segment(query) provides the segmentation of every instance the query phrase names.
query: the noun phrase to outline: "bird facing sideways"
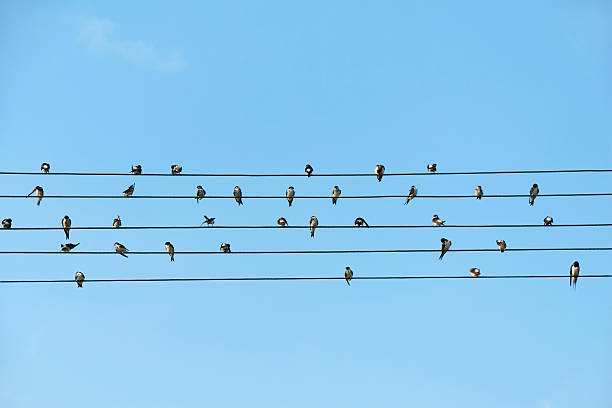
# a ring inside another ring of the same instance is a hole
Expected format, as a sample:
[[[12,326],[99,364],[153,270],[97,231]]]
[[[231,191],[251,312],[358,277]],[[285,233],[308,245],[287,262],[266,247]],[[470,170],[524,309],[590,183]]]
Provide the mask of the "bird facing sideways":
[[[385,167],[386,166],[378,164],[380,165],[376,165],[375,169],[375,173],[379,182],[381,182],[382,179],[385,171]]]
[[[235,186],[234,191],[233,189],[233,194],[238,205],[243,205],[242,198],[242,192],[239,186]]]
[[[288,226],[288,222],[287,221],[284,217],[280,217],[277,221],[277,224],[282,227]]]
[[[345,278],[348,285],[349,287],[350,285],[350,281],[352,280],[353,276],[353,272],[349,266],[348,265],[345,269]]]
[[[32,195],[34,193],[36,193],[37,198],[38,196],[37,206],[39,206],[42,200],[44,195],[44,191],[42,187],[40,186],[36,186],[32,191],[32,192],[27,195],[28,197]]]
[[[480,276],[480,269],[478,268],[470,268],[470,273],[473,277],[477,277]]]
[[[115,242],[114,245],[115,251],[122,256],[127,258],[128,256],[125,254],[128,250],[125,246],[117,242]]]
[[[174,164],[172,165],[171,166],[171,171],[172,175],[176,175],[182,172],[182,166],[181,166]]]
[[[131,171],[131,173],[135,175],[139,175],[142,174],[142,166],[140,165],[133,165]]]
[[[414,185],[410,188],[409,194],[405,203],[405,205],[407,204],[413,199],[417,196],[418,190]]]
[[[172,244],[169,242],[165,242],[165,246],[166,250],[170,256],[170,260],[173,261],[174,261],[174,254],[175,252],[173,244]]]
[[[535,199],[539,193],[539,188],[537,184],[533,184],[533,185],[530,190],[530,196],[529,203],[532,207],[534,204]]]
[[[126,190],[123,191],[124,197],[128,197],[133,195],[135,187],[135,183],[131,184]]]
[[[479,200],[481,200],[483,196],[483,191],[481,186],[480,185],[476,187],[474,191],[475,193],[476,198]]]
[[[497,244],[499,248],[502,253],[506,250],[506,244],[505,240],[501,239],[503,240],[496,240],[496,244]]]
[[[310,229],[311,237],[314,237],[315,231],[318,225],[318,221],[317,217],[313,216],[311,216],[310,221]]]
[[[434,164],[427,165],[427,168],[428,172],[433,173],[435,173],[437,170],[437,165],[436,163],[432,163]]]
[[[369,227],[368,223],[366,222],[364,218],[360,217],[359,217],[355,219],[354,223],[356,227],[361,227],[365,225],[367,227]]]
[[[70,251],[80,244],[81,243],[71,244],[73,243],[69,243],[65,244],[61,244],[61,251],[64,252],[68,252]]]
[[[12,226],[12,220],[11,218],[7,218],[2,220],[2,228],[6,229],[10,229]]]
[[[449,249],[451,245],[451,241],[444,238],[441,238],[441,254],[439,258],[441,261],[443,257]]]
[[[434,213],[432,220],[433,224],[437,226],[443,226],[445,222],[445,220],[441,220],[436,213],[435,215]]]
[[[205,197],[206,193],[206,192],[201,185],[197,185],[199,186],[196,186],[197,191],[196,192],[196,201],[199,205],[199,201]]]
[[[579,269],[580,269],[578,260],[576,261],[571,265],[570,270],[570,287],[574,287],[575,290],[577,282],[579,275]]]
[[[208,226],[213,225],[214,225],[216,217],[212,217],[210,218],[205,215],[204,216],[204,222],[202,222],[200,226],[202,226],[205,222]]]
[[[231,251],[230,248],[230,244],[228,243],[222,243],[220,247],[221,252],[228,253],[232,252]]]
[[[113,227],[116,228],[120,228],[122,224],[119,214],[113,221]]]

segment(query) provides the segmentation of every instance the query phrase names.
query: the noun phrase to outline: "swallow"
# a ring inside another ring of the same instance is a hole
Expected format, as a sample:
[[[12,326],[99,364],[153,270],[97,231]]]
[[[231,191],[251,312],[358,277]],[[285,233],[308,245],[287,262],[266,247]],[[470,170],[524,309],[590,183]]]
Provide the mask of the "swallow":
[[[48,163],[42,163],[41,168],[42,173],[49,173],[50,169],[50,164]]]
[[[375,169],[375,173],[379,182],[382,180],[384,174],[385,168],[385,166],[383,165],[376,165]]]
[[[436,163],[432,163],[434,164],[427,165],[427,168],[428,172],[433,173],[435,173],[437,170],[437,165]]]
[[[286,191],[286,197],[288,201],[289,207],[291,207],[293,199],[294,199],[295,191],[293,186],[289,186]]]
[[[305,167],[305,171],[307,175],[307,177],[310,177],[313,172],[313,169],[311,165],[309,164],[308,163]]]
[[[29,194],[28,193],[28,197],[34,193],[35,191],[38,198],[37,205],[40,205],[44,195],[44,191],[42,187],[40,186],[36,186],[33,191]]]
[[[181,166],[174,164],[175,165],[171,165],[171,171],[172,175],[174,175],[178,174],[182,172],[182,166]]]
[[[315,231],[318,225],[318,220],[315,216],[311,216],[310,221],[310,229],[311,237],[314,237]]]
[[[174,254],[175,252],[173,244],[172,244],[169,242],[165,242],[165,246],[166,250],[170,256],[170,260],[173,261],[174,261]]]
[[[356,227],[361,227],[365,225],[367,227],[369,227],[368,223],[361,217],[359,217],[355,219],[354,223]]]
[[[124,196],[127,197],[132,196],[134,192],[135,187],[135,183],[131,184],[126,190],[123,191]]]
[[[479,277],[480,275],[480,269],[478,268],[470,268],[470,274],[474,277]]]
[[[205,222],[208,225],[214,225],[215,221],[216,218],[210,218],[204,215],[204,219],[205,219],[200,226],[202,226]]]
[[[476,198],[479,200],[481,200],[483,196],[483,191],[481,186],[477,186],[474,191],[475,193]]]
[[[116,228],[120,228],[122,224],[120,217],[121,216],[116,216],[118,217],[114,219],[113,223],[113,227]]]
[[[135,175],[141,175],[142,173],[142,167],[139,163],[138,165],[132,165],[131,173]]]
[[[228,243],[222,243],[220,247],[221,252],[228,253],[232,252],[231,251],[230,248],[230,244]]]
[[[61,244],[61,251],[64,252],[68,252],[75,248],[75,247],[79,245],[79,243],[74,244],[70,243],[66,243],[68,244]]]
[[[69,233],[71,225],[71,219],[67,215],[62,219],[61,223],[65,233],[67,241],[69,238]]]
[[[122,256],[127,258],[128,256],[125,254],[128,250],[125,246],[117,242],[115,242],[114,245],[116,252]]]
[[[2,228],[9,229],[12,227],[12,219],[8,218],[2,220]]]
[[[338,197],[341,195],[341,191],[337,185],[335,185],[333,190],[332,193],[332,202],[335,206],[336,205]]]
[[[242,192],[239,186],[235,186],[233,193],[233,194],[238,205],[243,205],[242,198]]]
[[[451,241],[444,238],[441,238],[441,244],[442,242],[441,250],[441,254],[439,258],[441,260],[446,252],[448,251],[451,245]]]
[[[571,265],[570,270],[570,287],[574,286],[574,290],[576,288],[577,280],[579,276],[579,263],[580,262],[576,261]]]
[[[445,222],[445,220],[441,220],[436,213],[435,215],[434,213],[432,220],[433,223],[437,226],[443,226]]]
[[[539,189],[537,184],[533,184],[533,185],[530,190],[530,196],[529,203],[532,207],[534,204],[535,199],[539,193]]]
[[[553,218],[549,216],[546,216],[543,221],[545,226],[549,226],[552,225],[553,221]]]
[[[199,205],[199,200],[203,199],[205,197],[206,193],[206,192],[201,185],[197,185],[199,186],[196,186],[197,191],[196,192],[196,201]]]
[[[349,266],[348,265],[345,269],[345,278],[348,285],[349,287],[350,285],[350,281],[352,280],[353,276],[353,272]]]
[[[75,280],[79,288],[82,287],[85,277],[83,273],[78,271],[77,271],[75,275]]]
[[[277,224],[282,227],[288,226],[287,220],[283,217],[281,217],[277,220]]]
[[[405,203],[405,205],[407,204],[413,199],[417,196],[418,190],[414,185],[410,188],[409,194]]]
[[[502,253],[505,251],[507,246],[505,240],[496,240],[496,244],[497,244],[499,248]]]

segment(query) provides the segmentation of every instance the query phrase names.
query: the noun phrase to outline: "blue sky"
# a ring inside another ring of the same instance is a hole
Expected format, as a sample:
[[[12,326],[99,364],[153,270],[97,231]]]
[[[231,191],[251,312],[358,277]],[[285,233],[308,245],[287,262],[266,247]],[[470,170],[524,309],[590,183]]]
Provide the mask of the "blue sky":
[[[37,171],[44,160],[56,171],[126,171],[141,162],[145,172],[166,172],[176,162],[187,172],[301,172],[307,162],[320,172],[369,172],[380,162],[391,172],[420,171],[435,161],[440,171],[572,168],[610,168],[612,154],[611,3],[589,0],[528,2],[378,2],[188,2],[153,6],[148,2],[3,2],[0,6],[0,140],[3,153],[1,170]],[[612,280],[579,280],[576,292],[563,280],[355,281],[349,289],[343,282],[285,282],[141,284],[27,285],[0,286],[0,406],[11,407],[323,406],[532,407],[611,407]],[[280,215],[297,225],[316,215],[321,224],[349,224],[359,215],[372,224],[424,224],[436,213],[450,224],[539,223],[548,214],[558,223],[608,222],[609,198],[541,198],[530,208],[526,199],[418,200],[404,207],[401,199],[367,200],[296,200],[291,209],[284,200],[247,200],[243,206],[224,200],[58,200],[2,200],[1,218],[11,217],[15,226],[56,226],[67,213],[76,225],[110,225],[118,213],[126,225],[199,225],[204,214],[217,217],[218,225],[272,225]],[[580,260],[583,273],[610,273],[608,252],[554,253],[449,253],[441,263],[435,254],[377,254],[253,256],[178,256],[172,265],[166,256],[43,256],[3,255],[2,279],[71,279],[79,269],[89,278],[240,276],[342,276],[346,264],[358,275],[425,274],[464,275],[475,265],[485,274],[566,274],[572,261]],[[245,194],[283,194],[289,184],[300,194],[329,194],[336,183],[347,194],[405,194],[414,183],[422,194],[470,194],[479,183],[487,194],[526,193],[535,181],[543,193],[610,191],[610,176],[605,174],[457,176],[369,178],[177,178],[1,176],[3,194],[28,194],[37,183],[49,194],[118,194],[136,180],[136,194],[192,194],[199,183],[211,194],[228,194],[239,184]],[[563,246],[608,246],[608,229],[556,229],[319,230],[314,240],[303,230],[73,231],[71,242],[81,242],[79,250],[110,250],[116,240],[133,250],[161,250],[168,239],[179,250],[217,250],[220,242],[230,242],[233,250],[437,248],[441,237],[450,238],[456,248],[494,247],[495,239],[504,238],[510,247]],[[3,249],[56,250],[64,241],[62,231],[0,233]]]

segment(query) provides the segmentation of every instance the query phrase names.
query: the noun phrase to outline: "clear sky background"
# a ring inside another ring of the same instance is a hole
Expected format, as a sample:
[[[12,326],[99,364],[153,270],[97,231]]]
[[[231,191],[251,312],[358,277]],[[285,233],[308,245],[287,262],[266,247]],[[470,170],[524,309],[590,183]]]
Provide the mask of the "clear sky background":
[[[145,172],[167,172],[175,162],[187,172],[299,172],[310,162],[317,172],[370,172],[380,162],[391,172],[422,171],[433,161],[441,171],[582,168],[612,167],[612,34],[610,1],[495,2],[363,1],[173,2],[160,7],[149,2],[3,1],[0,5],[0,170],[37,171],[44,160],[51,163],[52,171],[129,171],[132,164],[141,163]],[[0,406],[9,408],[44,407],[312,406],[526,407],[612,407],[612,280],[579,280],[576,292],[563,280],[354,281],[350,288],[343,281],[112,284],[0,285]],[[285,216],[291,224],[306,224],[312,214],[323,224],[350,224],[359,215],[372,224],[424,224],[436,213],[450,224],[539,223],[548,214],[558,223],[611,222],[609,198],[540,198],[532,208],[525,199],[416,200],[406,207],[401,199],[363,200],[296,200],[291,209],[284,200],[246,200],[242,208],[230,200],[61,200],[1,199],[1,218],[11,217],[15,226],[57,226],[68,213],[76,226],[110,225],[118,214],[126,225],[199,225],[204,214],[216,217],[218,225],[263,225]],[[245,276],[340,276],[349,264],[357,275],[464,275],[475,265],[485,274],[566,274],[572,261],[580,260],[583,273],[611,273],[608,252],[449,253],[441,263],[435,254],[251,255],[178,256],[173,264],[166,256],[2,255],[1,279],[72,279],[77,269],[90,278]],[[452,240],[454,248],[495,248],[495,239],[505,238],[509,247],[609,246],[610,229],[518,229],[320,230],[312,240],[306,230],[235,230],[73,231],[71,241],[81,243],[77,250],[110,250],[117,240],[133,251],[162,250],[164,241],[172,241],[177,250],[217,250],[221,242],[230,242],[233,250],[438,248],[441,236]],[[329,194],[336,183],[345,194],[406,194],[413,183],[421,194],[470,194],[479,183],[487,194],[524,194],[537,182],[542,193],[610,192],[612,176],[604,174],[387,177],[380,184],[373,178],[180,178],[0,176],[2,194],[28,194],[37,183],[49,194],[118,194],[136,180],[136,194],[193,194],[198,183],[213,195],[230,194],[236,184],[247,194],[283,194],[289,184],[300,194]],[[55,250],[64,242],[63,231],[0,231],[2,249]]]

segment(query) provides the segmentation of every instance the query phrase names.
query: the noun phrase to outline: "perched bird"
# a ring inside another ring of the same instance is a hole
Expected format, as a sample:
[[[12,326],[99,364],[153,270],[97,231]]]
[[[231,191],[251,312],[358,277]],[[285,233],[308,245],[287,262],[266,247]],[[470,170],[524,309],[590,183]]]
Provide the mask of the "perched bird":
[[[575,289],[576,288],[577,280],[579,276],[579,263],[580,262],[576,261],[571,265],[570,270],[570,288],[572,285]]]
[[[201,185],[197,185],[199,186],[196,186],[197,191],[196,192],[196,201],[199,205],[199,200],[203,199],[205,197],[206,193],[206,192]]]
[[[335,185],[333,190],[332,193],[332,202],[335,206],[336,205],[338,197],[341,195],[341,191],[337,185]]]
[[[228,253],[232,252],[231,251],[230,248],[230,244],[228,243],[222,243],[220,247],[221,252]]]
[[[50,164],[48,163],[42,163],[41,168],[42,173],[49,173],[50,169]]]
[[[497,244],[499,248],[502,253],[506,250],[506,244],[505,240],[496,240],[496,244]]]
[[[66,239],[69,239],[69,233],[71,225],[71,220],[68,215],[64,216],[61,222],[63,228],[66,236]]]
[[[417,196],[418,190],[414,185],[410,188],[409,194],[405,203],[405,205],[407,204],[413,199]]]
[[[353,276],[353,272],[349,266],[348,265],[345,269],[345,278],[348,285],[350,286],[350,281],[352,280]]]
[[[441,238],[441,244],[442,242],[441,250],[441,254],[439,258],[441,260],[446,252],[448,251],[451,245],[451,241],[444,238]]]
[[[313,171],[313,169],[311,165],[309,164],[308,163],[305,167],[305,171],[307,175],[307,177],[310,177]]]
[[[480,185],[476,187],[474,191],[475,193],[476,198],[480,200],[483,196],[483,191],[481,186]]]
[[[277,224],[282,227],[288,226],[288,222],[287,221],[284,217],[280,217],[277,221]]]
[[[173,261],[174,261],[174,254],[175,252],[173,244],[172,244],[169,242],[165,242],[165,246],[166,250],[170,256],[170,260]]]
[[[201,227],[205,222],[208,225],[214,225],[215,221],[216,218],[210,218],[204,215],[204,222],[202,222]]]
[[[42,187],[40,186],[36,186],[33,191],[29,194],[28,193],[28,197],[34,193],[35,191],[38,198],[37,205],[40,205],[44,195],[44,191]]]
[[[286,197],[288,201],[289,207],[291,207],[292,203],[293,200],[295,195],[295,191],[293,186],[289,186],[286,191]]]
[[[239,186],[235,186],[233,193],[233,194],[238,205],[243,205],[242,198],[242,192]]]
[[[126,190],[123,191],[124,196],[127,197],[132,196],[134,192],[135,187],[135,183],[131,184]]]
[[[6,229],[10,229],[12,226],[12,219],[8,218],[2,220],[2,227]]]
[[[135,175],[141,175],[142,173],[142,167],[139,163],[139,165],[132,165],[131,173]]]
[[[545,226],[549,226],[552,225],[553,221],[553,218],[549,216],[546,216],[543,221]]]
[[[432,163],[434,164],[427,165],[427,168],[428,172],[433,173],[435,173],[437,170],[437,165],[436,163]]]
[[[473,277],[477,277],[480,276],[480,269],[478,268],[470,268],[470,272]]]
[[[83,273],[78,271],[77,271],[75,275],[75,280],[79,288],[82,287],[85,277]]]
[[[534,204],[535,199],[539,193],[539,189],[537,184],[533,184],[533,185],[530,190],[530,196],[529,203],[532,207]]]
[[[443,226],[445,222],[445,220],[441,220],[436,213],[435,215],[434,213],[432,220],[433,223],[437,226]]]
[[[115,242],[114,245],[116,252],[122,256],[127,258],[128,256],[125,254],[128,250],[125,246],[117,242]]]
[[[366,222],[364,218],[360,217],[357,217],[354,222],[355,226],[360,227],[364,226],[369,227],[368,223]]]
[[[118,217],[114,219],[113,223],[113,227],[116,228],[120,228],[122,224],[121,220],[119,216],[116,216]]]
[[[75,248],[75,247],[79,245],[79,243],[74,244],[70,243],[66,243],[68,244],[61,244],[61,251],[64,252],[68,252]]]
[[[318,220],[315,216],[311,216],[310,221],[310,229],[311,237],[314,237],[315,231],[318,225]]]
[[[383,165],[376,165],[375,170],[376,175],[379,182],[381,181],[384,174],[385,168],[385,166]]]
[[[182,172],[182,166],[181,166],[174,164],[175,165],[171,165],[171,169],[172,175],[174,175],[178,174]]]

